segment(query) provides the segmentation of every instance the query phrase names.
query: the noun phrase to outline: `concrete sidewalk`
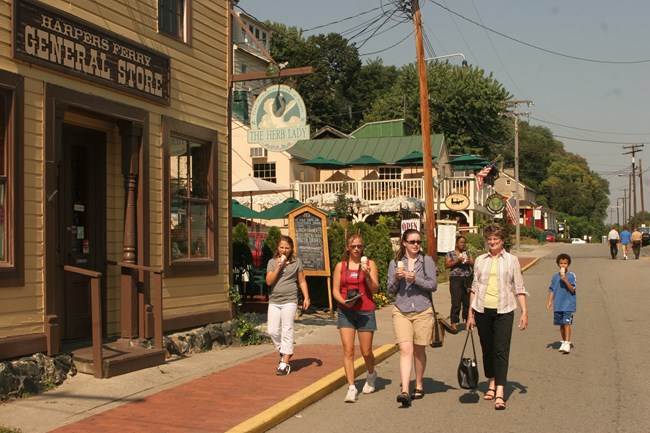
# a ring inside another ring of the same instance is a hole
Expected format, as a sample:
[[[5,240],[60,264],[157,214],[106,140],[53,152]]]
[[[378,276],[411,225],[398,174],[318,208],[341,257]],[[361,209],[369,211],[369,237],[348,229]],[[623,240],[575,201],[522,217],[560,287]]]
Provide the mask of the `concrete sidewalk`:
[[[296,345],[290,376],[276,376],[277,354],[270,344],[216,350],[169,362],[164,365],[105,380],[98,380],[88,375],[80,374],[68,380],[60,387],[44,394],[0,405],[0,426],[20,428],[24,433],[101,431],[106,432],[209,432],[230,431],[234,432],[265,431],[331,392],[340,391],[343,402],[345,380],[342,367],[342,352],[336,321],[328,316],[307,315],[296,322]],[[378,330],[375,334],[375,355],[378,363],[395,353],[391,316],[392,305],[377,311]],[[442,283],[434,295],[435,308],[444,318],[449,314],[450,300],[448,284]],[[537,248],[528,253],[523,250],[519,257],[524,267],[548,252]],[[358,389],[362,387],[365,379],[363,359],[355,361]],[[381,377],[381,365],[377,370]]]

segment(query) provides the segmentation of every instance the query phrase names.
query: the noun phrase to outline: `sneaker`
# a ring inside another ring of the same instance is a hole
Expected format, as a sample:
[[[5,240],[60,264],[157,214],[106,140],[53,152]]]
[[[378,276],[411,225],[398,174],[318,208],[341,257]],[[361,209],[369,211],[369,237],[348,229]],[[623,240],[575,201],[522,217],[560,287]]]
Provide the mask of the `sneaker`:
[[[282,376],[287,375],[289,375],[291,368],[289,364],[284,362],[285,361],[281,361],[278,366],[277,370],[276,371],[276,375]]]
[[[377,377],[377,373],[375,369],[372,374],[368,374],[367,377],[366,381],[363,387],[362,392],[365,394],[369,394],[374,392],[375,390],[375,382]]]
[[[559,352],[564,352],[565,344],[566,342],[565,341],[561,341],[561,344],[559,348]]]
[[[563,352],[565,354],[569,354],[570,352],[571,346],[571,342],[567,341],[566,343],[565,341],[565,348]]]
[[[344,401],[347,403],[352,403],[356,402],[358,395],[358,391],[354,385],[350,385],[349,387]]]

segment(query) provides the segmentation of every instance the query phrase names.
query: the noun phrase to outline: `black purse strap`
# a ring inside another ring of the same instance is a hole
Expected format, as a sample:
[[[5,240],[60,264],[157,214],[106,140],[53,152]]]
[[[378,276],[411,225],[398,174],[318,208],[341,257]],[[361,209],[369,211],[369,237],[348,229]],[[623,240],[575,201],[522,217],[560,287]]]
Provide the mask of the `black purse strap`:
[[[471,336],[472,349],[473,353],[473,358],[476,362],[476,354],[472,330],[469,330],[467,334],[465,342],[462,353],[461,354],[461,360],[463,359],[468,340]]]

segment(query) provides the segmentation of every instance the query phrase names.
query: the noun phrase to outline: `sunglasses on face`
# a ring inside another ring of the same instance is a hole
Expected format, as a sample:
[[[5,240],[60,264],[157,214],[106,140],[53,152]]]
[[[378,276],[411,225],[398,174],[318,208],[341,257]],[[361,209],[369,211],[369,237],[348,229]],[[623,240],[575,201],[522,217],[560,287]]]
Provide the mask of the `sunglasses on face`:
[[[421,244],[421,240],[410,240],[405,242],[409,243],[407,244],[413,245],[417,245],[415,244],[419,245]]]
[[[364,245],[356,244],[354,245],[349,245],[349,248],[352,249],[363,249],[364,247]]]

